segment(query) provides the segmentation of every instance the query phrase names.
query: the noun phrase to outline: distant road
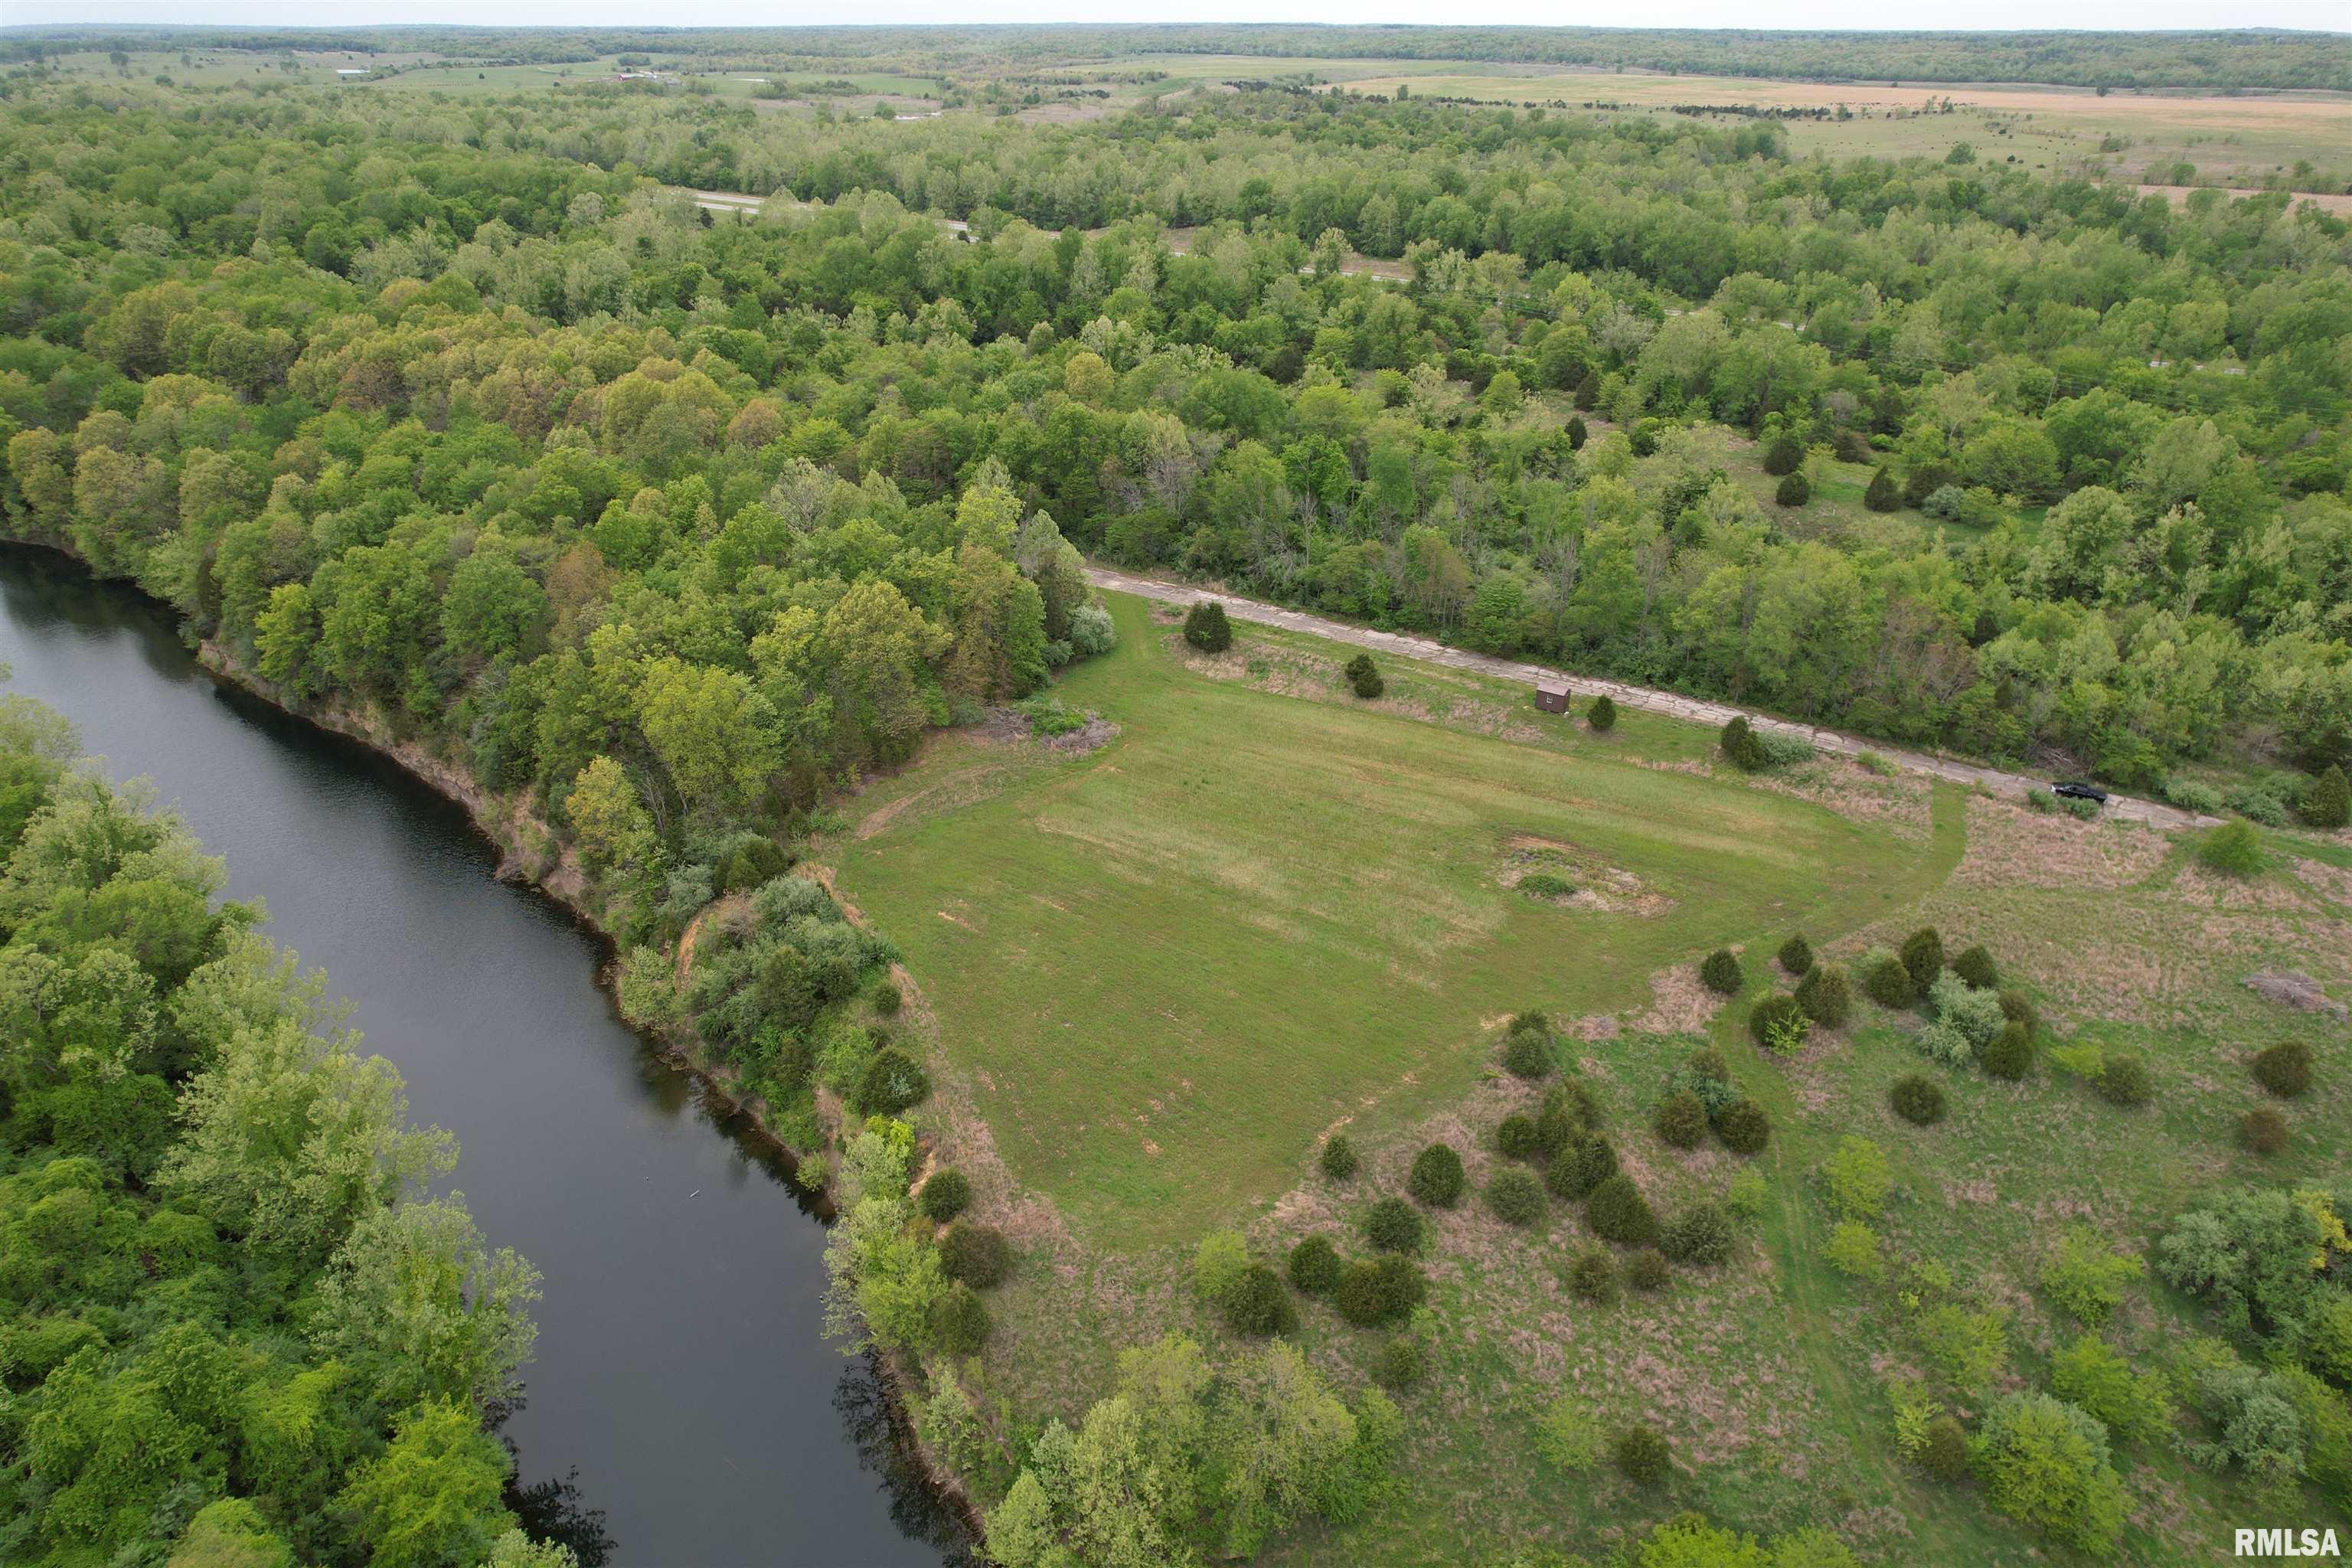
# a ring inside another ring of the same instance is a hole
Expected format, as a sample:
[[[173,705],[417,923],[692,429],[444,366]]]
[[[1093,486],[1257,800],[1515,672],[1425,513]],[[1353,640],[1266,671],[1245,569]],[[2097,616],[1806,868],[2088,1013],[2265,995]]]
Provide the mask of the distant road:
[[[2045,787],[2048,781],[1918,752],[1663,690],[1570,674],[1555,668],[1451,647],[1430,639],[1362,627],[1200,586],[1141,576],[1088,564],[1087,575],[1098,587],[1179,605],[1216,599],[1236,618],[1320,637],[1366,648],[1533,685],[1538,679],[1567,679],[1580,700],[1605,694],[1622,706],[1717,728],[1743,711],[1757,731],[1801,737],[1822,751],[1851,756],[1870,751],[1906,772],[2022,799],[2029,789]],[[2105,807],[2108,816],[2168,830],[2219,825],[2221,820],[2151,801],[2115,794]]]

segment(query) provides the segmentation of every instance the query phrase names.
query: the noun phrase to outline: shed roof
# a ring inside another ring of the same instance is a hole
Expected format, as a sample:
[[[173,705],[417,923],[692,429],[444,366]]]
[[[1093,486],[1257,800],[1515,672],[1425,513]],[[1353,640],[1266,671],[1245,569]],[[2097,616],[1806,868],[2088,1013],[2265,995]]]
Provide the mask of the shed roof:
[[[1563,679],[1538,679],[1537,689],[1544,694],[1567,694],[1570,689],[1569,682]]]

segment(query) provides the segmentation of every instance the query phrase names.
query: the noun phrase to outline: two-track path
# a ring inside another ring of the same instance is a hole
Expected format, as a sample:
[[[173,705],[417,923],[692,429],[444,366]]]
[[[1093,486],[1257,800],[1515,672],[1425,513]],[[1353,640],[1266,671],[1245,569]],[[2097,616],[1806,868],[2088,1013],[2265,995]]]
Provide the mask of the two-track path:
[[[1851,756],[1871,752],[1906,772],[2019,798],[2045,782],[2037,778],[1900,748],[1673,692],[1564,672],[1559,669],[1451,647],[1432,639],[1368,628],[1194,584],[1170,582],[1088,564],[1087,574],[1098,587],[1175,605],[1217,599],[1236,618],[1529,685],[1539,679],[1568,679],[1580,700],[1605,694],[1619,705],[1717,728],[1743,711],[1757,731],[1802,737],[1821,750]],[[2155,802],[2116,795],[2105,805],[2107,815],[2168,830],[2219,825],[2220,820]]]

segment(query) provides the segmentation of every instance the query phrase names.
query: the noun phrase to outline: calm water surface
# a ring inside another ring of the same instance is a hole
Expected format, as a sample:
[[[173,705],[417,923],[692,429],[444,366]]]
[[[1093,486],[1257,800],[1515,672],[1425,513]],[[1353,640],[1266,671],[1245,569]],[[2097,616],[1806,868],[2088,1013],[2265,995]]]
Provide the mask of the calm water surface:
[[[46,553],[0,545],[0,658],[14,669],[10,689],[60,709],[116,779],[146,775],[228,867],[230,896],[266,901],[269,933],[354,1003],[353,1024],[406,1078],[414,1118],[451,1129],[463,1150],[454,1180],[487,1236],[524,1254],[546,1277],[526,1403],[507,1426],[526,1483],[572,1479],[577,1509],[602,1510],[613,1565],[935,1565],[958,1555],[954,1528],[897,1459],[869,1366],[841,1355],[820,1333],[823,1229],[758,1143],[702,1100],[693,1081],[647,1052],[593,983],[601,949],[549,900],[492,880],[495,856],[459,809],[373,754],[212,681],[180,642],[168,612]]]

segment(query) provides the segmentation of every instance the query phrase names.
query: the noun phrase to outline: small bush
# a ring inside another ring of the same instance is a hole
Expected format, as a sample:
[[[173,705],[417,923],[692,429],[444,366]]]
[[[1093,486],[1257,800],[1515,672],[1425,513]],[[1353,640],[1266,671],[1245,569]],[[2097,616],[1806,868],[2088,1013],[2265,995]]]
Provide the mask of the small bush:
[[[2251,1064],[2251,1072],[2257,1083],[2273,1094],[2283,1099],[2299,1098],[2310,1089],[2313,1074],[2313,1055],[2308,1045],[2299,1039],[2273,1045],[2256,1055]]]
[[[993,1329],[988,1307],[969,1285],[959,1282],[951,1284],[932,1301],[929,1315],[930,1334],[938,1349],[950,1355],[971,1355],[981,1351]]]
[[[2352,785],[2341,766],[2331,764],[2314,778],[2303,793],[2300,810],[2306,823],[2315,827],[2332,830],[2352,826]]]
[[[1548,1159],[1564,1150],[1580,1136],[1598,1127],[1601,1119],[1600,1108],[1589,1087],[1579,1079],[1568,1079],[1547,1091],[1536,1121],[1541,1153]]]
[[[2008,1021],[2022,1024],[2029,1033],[2038,1029],[2040,1020],[2035,1005],[2023,992],[2011,988],[2002,990],[1999,994],[1999,1003],[2003,1016]]]
[[[876,1014],[885,1018],[894,1016],[902,1009],[904,998],[899,985],[885,978],[874,987],[870,998],[872,1007]]]
[[[1807,940],[1801,932],[1790,936],[1780,947],[1777,955],[1777,961],[1784,971],[1792,977],[1802,977],[1813,969],[1815,963],[1813,952]]]
[[[1671,1452],[1665,1437],[1647,1426],[1633,1426],[1622,1432],[1613,1446],[1612,1457],[1617,1468],[1630,1479],[1641,1485],[1654,1485],[1665,1479],[1671,1468]]]
[[[1887,468],[1880,467],[1866,488],[1864,499],[1864,506],[1872,511],[1884,513],[1897,510],[1901,503],[1901,494]]]
[[[2194,780],[2173,776],[2166,779],[2162,790],[2165,800],[2185,810],[2217,816],[2227,809],[2224,793],[2218,787]]]
[[[1916,994],[1925,994],[1942,973],[1945,964],[1943,945],[1939,933],[1931,927],[1916,931],[1904,942],[1899,956]]]
[[[1680,1212],[1665,1228],[1661,1246],[1666,1256],[1681,1263],[1710,1267],[1724,1261],[1730,1256],[1736,1237],[1729,1215],[1713,1200],[1703,1200]]]
[[[1898,957],[1891,954],[1881,954],[1865,961],[1862,973],[1863,991],[1874,1002],[1891,1010],[1906,1008],[1916,1004],[1918,994],[1907,969]]]
[[[1566,1475],[1588,1475],[1601,1463],[1607,1447],[1603,1432],[1582,1400],[1562,1397],[1549,1405],[1537,1422],[1535,1445],[1539,1457]]]
[[[2030,810],[2042,814],[2049,814],[2057,808],[2057,798],[2053,792],[2045,788],[2034,786],[2027,789],[2024,799]]]
[[[1916,1457],[1921,1468],[1938,1479],[1953,1484],[1968,1479],[1969,1472],[1969,1453],[1968,1435],[1958,1420],[1947,1413],[1933,1417],[1927,1426],[1925,1438]]]
[[[1762,1106],[1752,1099],[1741,1098],[1716,1114],[1713,1120],[1714,1131],[1727,1150],[1738,1154],[1751,1156],[1761,1152],[1769,1144],[1770,1134],[1770,1120]]]
[[[1707,1131],[1707,1120],[1705,1108],[1696,1094],[1687,1089],[1681,1089],[1668,1096],[1658,1107],[1654,1119],[1654,1130],[1661,1141],[1673,1147],[1685,1149],[1696,1147],[1704,1139]]]
[[[1822,1252],[1827,1261],[1841,1273],[1848,1277],[1874,1282],[1885,1277],[1885,1266],[1879,1237],[1865,1225],[1847,1219],[1835,1225]]]
[[[1510,1165],[1496,1173],[1485,1193],[1489,1206],[1497,1217],[1512,1225],[1529,1226],[1543,1216],[1549,1201],[1542,1181],[1533,1172],[1523,1166]]]
[[[1409,1335],[1400,1335],[1386,1342],[1376,1354],[1372,1370],[1372,1377],[1383,1386],[1400,1392],[1415,1386],[1425,1377],[1427,1354],[1421,1342]]]
[[[1767,448],[1763,465],[1765,473],[1775,478],[1784,477],[1796,471],[1803,460],[1804,449],[1793,437],[1784,435],[1775,438]]]
[[[1548,900],[1563,898],[1572,895],[1577,889],[1575,882],[1567,877],[1547,871],[1535,871],[1523,876],[1516,885],[1517,890],[1525,896]]]
[[[1227,1326],[1234,1332],[1252,1338],[1288,1332],[1297,1326],[1296,1308],[1282,1280],[1269,1266],[1253,1263],[1223,1295],[1219,1304]]]
[[[2122,1305],[2127,1287],[2145,1278],[2145,1263],[2138,1256],[2114,1252],[2095,1232],[2078,1225],[2068,1229],[2051,1256],[2044,1260],[2039,1279],[2059,1307],[2086,1326],[2096,1327],[2105,1324]]]
[[[1292,1286],[1303,1293],[1318,1297],[1327,1295],[1337,1286],[1345,1266],[1331,1240],[1319,1233],[1304,1237],[1291,1248],[1286,1259],[1286,1273]]]
[[[1595,698],[1587,711],[1587,723],[1593,731],[1602,733],[1612,731],[1617,717],[1617,706],[1610,696],[1603,694]]]
[[[1391,1252],[1370,1260],[1359,1260],[1347,1266],[1333,1293],[1333,1306],[1346,1321],[1360,1328],[1403,1321],[1424,1301],[1427,1283],[1420,1269],[1407,1258]]]
[[[1801,735],[1778,731],[1759,731],[1753,733],[1765,767],[1783,767],[1812,760],[1818,753],[1812,743]]]
[[[928,1079],[921,1067],[902,1052],[891,1047],[877,1051],[868,1062],[860,1079],[856,1099],[857,1109],[866,1115],[892,1115],[926,1099],[929,1092]]]
[[[1350,1140],[1345,1134],[1333,1134],[1325,1143],[1319,1158],[1320,1168],[1328,1178],[1336,1181],[1343,1181],[1351,1178],[1358,1169],[1359,1160]]]
[[[2058,804],[2068,816],[2082,821],[2095,820],[2101,814],[2101,804],[2092,800],[2071,796],[2061,799]]]
[[[1671,1272],[1668,1261],[1664,1253],[1654,1248],[1643,1248],[1633,1253],[1626,1261],[1625,1279],[1633,1289],[1648,1293],[1663,1289],[1668,1282]]]
[[[2249,822],[2233,821],[2206,832],[2196,851],[2200,863],[2215,872],[2235,878],[2251,878],[2263,872],[2269,863],[2261,833]]]
[[[2021,1080],[2030,1074],[2034,1054],[2032,1032],[2023,1023],[2012,1021],[1982,1051],[1979,1060],[1989,1076],[2009,1081]]]
[[[2136,1053],[2118,1052],[2105,1058],[2094,1082],[2100,1095],[2113,1104],[2128,1108],[2145,1106],[2153,1097],[2154,1088],[2152,1077],[2144,1060]]]
[[[1894,1110],[1906,1121],[1918,1126],[1932,1126],[1944,1119],[1947,1110],[1945,1091],[1940,1085],[1925,1076],[1914,1074],[1898,1079],[1890,1089],[1889,1099]]]
[[[1809,504],[1811,494],[1810,483],[1801,472],[1792,472],[1782,479],[1775,489],[1775,502],[1782,508],[1798,509]]]
[[[918,1202],[923,1215],[935,1223],[943,1224],[955,1218],[970,1205],[971,1189],[968,1178],[959,1170],[948,1168],[935,1171],[923,1185]]]
[[[1806,972],[1793,992],[1797,1004],[1808,1018],[1825,1029],[1842,1028],[1851,1016],[1852,989],[1849,978],[1843,966],[1816,964]]]
[[[1728,949],[1718,949],[1705,959],[1699,967],[1699,977],[1708,989],[1723,995],[1736,995],[1744,985],[1744,974],[1738,956]]]
[[[2289,1141],[2290,1130],[2286,1118],[2275,1108],[2264,1106],[2248,1111],[2240,1123],[2239,1134],[2241,1142],[2251,1152],[2264,1155],[2274,1153],[2284,1148]]]
[[[1771,1054],[1784,1057],[1792,1055],[1801,1047],[1811,1022],[1792,994],[1778,992],[1759,1001],[1748,1018],[1750,1035],[1759,1047]]]
[[[1426,1205],[1444,1209],[1456,1206],[1466,1186],[1466,1177],[1459,1153],[1449,1145],[1440,1142],[1429,1145],[1416,1156],[1408,1176],[1407,1190],[1412,1196]]]
[[[1344,672],[1355,695],[1361,700],[1369,700],[1377,699],[1384,693],[1384,679],[1369,653],[1360,652],[1348,661]]]
[[[1720,747],[1727,760],[1743,771],[1755,772],[1766,765],[1763,752],[1747,718],[1736,713],[1723,727],[1719,736]]]
[[[1581,1299],[1599,1304],[1612,1304],[1617,1297],[1618,1277],[1613,1259],[1605,1250],[1594,1249],[1580,1254],[1570,1264],[1567,1279],[1569,1289]]]
[[[1499,1152],[1509,1159],[1531,1159],[1542,1152],[1537,1121],[1522,1113],[1513,1113],[1503,1118],[1497,1128],[1496,1140]]]
[[[1517,1077],[1532,1080],[1547,1077],[1555,1066],[1552,1040],[1549,1027],[1521,1027],[1514,1026],[1507,1037],[1504,1054],[1505,1068]]]
[[[1417,1255],[1426,1241],[1426,1225],[1420,1214],[1402,1199],[1392,1195],[1379,1199],[1366,1214],[1362,1226],[1367,1243],[1378,1251]]]
[[[1762,1173],[1752,1167],[1740,1169],[1734,1175],[1726,1193],[1726,1205],[1734,1216],[1744,1223],[1752,1223],[1762,1216],[1770,1201],[1771,1189]]]
[[[939,1244],[941,1268],[948,1277],[978,1289],[991,1288],[1002,1282],[1010,1272],[1012,1262],[1011,1247],[1003,1233],[995,1228],[960,1218],[950,1226]]]
[[[1876,1218],[1882,1213],[1892,1184],[1892,1172],[1883,1150],[1874,1141],[1853,1135],[1844,1136],[1822,1168],[1825,1195],[1832,1211],[1843,1218],[1864,1222]]]
[[[1546,1184],[1557,1195],[1573,1201],[1586,1198],[1603,1182],[1616,1173],[1618,1166],[1612,1145],[1598,1133],[1586,1133],[1556,1154],[1546,1168]]]
[[[1588,1225],[1601,1238],[1631,1247],[1654,1245],[1659,1239],[1659,1226],[1650,1205],[1631,1179],[1621,1173],[1611,1175],[1595,1186],[1585,1199],[1584,1212]]]
[[[1998,971],[1988,951],[1979,944],[1969,947],[1951,961],[1950,971],[1971,987],[1985,990],[1993,990],[1999,985]]]
[[[1938,1065],[1955,1071],[1965,1068],[1976,1058],[1975,1048],[1969,1036],[1949,1019],[1938,1018],[1915,1037],[1914,1044],[1921,1053]]]
[[[1996,994],[1971,986],[1954,971],[1948,971],[1929,988],[1929,1001],[1937,1021],[1948,1024],[1966,1037],[1970,1055],[1990,1042],[2005,1025],[2006,1017]]]
[[[1231,646],[1232,633],[1225,609],[1221,602],[1209,600],[1194,604],[1186,613],[1182,631],[1185,640],[1196,649],[1213,653],[1226,651]]]

